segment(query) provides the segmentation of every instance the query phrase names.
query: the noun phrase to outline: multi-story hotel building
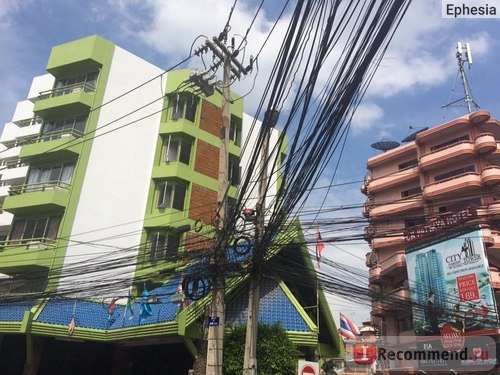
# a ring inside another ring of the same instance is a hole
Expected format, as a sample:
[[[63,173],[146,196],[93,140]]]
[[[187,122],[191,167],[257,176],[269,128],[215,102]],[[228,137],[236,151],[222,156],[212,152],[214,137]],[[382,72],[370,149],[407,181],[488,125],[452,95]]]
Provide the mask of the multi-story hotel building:
[[[186,374],[198,353],[198,345],[206,332],[205,308],[210,304],[210,295],[196,295],[196,287],[205,286],[202,273],[211,261],[201,255],[213,245],[217,197],[222,96],[217,93],[209,97],[201,96],[187,83],[190,70],[166,72],[97,35],[53,47],[47,65],[48,74],[34,78],[27,99],[18,103],[12,121],[6,125],[0,138],[0,204],[0,232],[2,243],[0,254],[0,368],[24,373],[151,373]],[[261,308],[261,321],[267,323],[281,322],[306,359],[319,354],[337,357],[343,349],[324,294],[317,301],[312,273],[299,285],[278,272],[273,277],[264,279]],[[245,114],[243,101],[241,97],[231,104],[229,159],[230,199],[237,198],[240,172],[245,174],[252,147],[260,122]],[[245,272],[241,272],[245,259],[232,260],[240,267],[228,279],[227,309],[228,325],[246,323]],[[308,254],[305,242],[299,225],[291,225],[282,247],[277,247],[269,261],[291,262],[313,270]],[[183,302],[182,280],[190,277],[200,282],[187,293],[200,299]],[[271,195],[279,182],[277,176],[271,183]],[[195,266],[185,262],[189,257],[199,259]],[[274,158],[278,163],[282,159],[283,147]],[[278,134],[275,130],[270,141],[277,144]],[[320,306],[318,315],[307,307]],[[150,298],[142,297],[145,290]]]
[[[371,315],[373,322],[381,334],[392,336],[411,336],[419,329],[412,314],[411,302],[423,304],[431,292],[435,294],[434,304],[450,309],[452,304],[458,308],[470,302],[460,291],[460,282],[452,279],[446,285],[443,268],[454,260],[446,257],[432,246],[417,254],[410,270],[408,263],[409,249],[416,244],[428,242],[443,234],[450,234],[472,224],[480,230],[481,246],[476,246],[476,255],[465,241],[461,251],[467,256],[482,256],[481,249],[484,245],[486,262],[489,267],[489,285],[479,285],[479,289],[488,290],[491,286],[497,299],[500,292],[500,200],[500,123],[486,111],[480,110],[434,127],[425,128],[408,137],[403,144],[372,157],[367,162],[368,173],[361,190],[367,197],[363,213],[370,221],[365,230],[365,238],[371,249],[366,258],[366,264],[369,269],[369,287],[373,294]],[[495,313],[490,313],[490,318],[495,320]],[[454,289],[446,289],[452,284]],[[493,329],[493,335],[499,333]]]

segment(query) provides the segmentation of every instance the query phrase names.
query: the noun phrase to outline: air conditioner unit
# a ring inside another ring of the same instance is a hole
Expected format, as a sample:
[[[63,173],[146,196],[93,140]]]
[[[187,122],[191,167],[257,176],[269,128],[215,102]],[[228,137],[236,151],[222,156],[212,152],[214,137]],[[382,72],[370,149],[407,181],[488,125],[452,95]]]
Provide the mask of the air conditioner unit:
[[[27,249],[30,250],[43,250],[47,249],[47,245],[44,243],[40,241],[30,241],[28,242],[27,243]]]

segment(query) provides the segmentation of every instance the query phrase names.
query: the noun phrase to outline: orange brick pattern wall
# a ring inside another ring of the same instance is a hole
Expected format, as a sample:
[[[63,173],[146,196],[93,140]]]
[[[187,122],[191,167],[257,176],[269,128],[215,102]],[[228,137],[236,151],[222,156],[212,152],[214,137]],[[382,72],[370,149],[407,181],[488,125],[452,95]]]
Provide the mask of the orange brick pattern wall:
[[[195,159],[195,163],[194,167],[195,171],[212,178],[218,180],[219,158],[219,148],[216,147],[199,139],[198,138],[197,145],[197,149]]]
[[[186,237],[185,250],[189,252],[192,251],[198,251],[202,250],[213,249],[215,245],[215,239],[212,239],[192,233],[188,233]]]
[[[218,107],[213,104],[203,100],[202,102],[200,122],[200,129],[205,131],[220,138],[221,132],[222,114],[222,110]]]
[[[206,188],[197,184],[193,183],[192,185],[191,194],[189,214],[189,218],[193,220],[198,220],[205,224],[213,225],[217,204],[217,192]]]

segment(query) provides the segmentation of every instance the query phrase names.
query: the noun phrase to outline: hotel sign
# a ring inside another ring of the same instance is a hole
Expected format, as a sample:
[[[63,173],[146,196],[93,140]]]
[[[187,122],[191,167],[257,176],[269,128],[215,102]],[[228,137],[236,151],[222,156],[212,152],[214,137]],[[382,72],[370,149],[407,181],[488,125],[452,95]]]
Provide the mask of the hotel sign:
[[[470,220],[477,218],[477,213],[476,208],[470,207],[459,211],[448,213],[434,219],[429,220],[428,222],[422,225],[412,227],[404,231],[404,238],[405,242],[412,242],[431,236],[438,234],[451,228],[467,222]]]

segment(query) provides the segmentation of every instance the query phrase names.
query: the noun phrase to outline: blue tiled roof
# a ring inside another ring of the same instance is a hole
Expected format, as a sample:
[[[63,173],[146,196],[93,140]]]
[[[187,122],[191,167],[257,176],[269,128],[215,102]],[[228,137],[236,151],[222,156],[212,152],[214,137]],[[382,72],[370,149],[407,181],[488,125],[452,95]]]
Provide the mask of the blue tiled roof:
[[[124,305],[117,305],[112,314],[108,315],[109,303],[91,301],[67,298],[53,298],[47,302],[36,321],[43,323],[65,326],[69,324],[74,314],[76,327],[103,330],[110,330],[128,327],[174,321],[178,311],[179,305],[171,302],[171,298],[177,291],[181,276],[178,275],[160,287],[149,291],[149,298],[157,299],[157,303],[151,303],[151,315],[140,321],[142,308],[141,297],[132,302],[133,318]],[[287,331],[296,331],[309,332],[310,328],[275,280],[263,278],[261,290],[259,321],[268,324],[281,322]],[[0,300],[0,322],[21,322],[25,312],[31,309],[34,304],[35,299],[25,299],[21,300]],[[227,324],[237,325],[246,323],[248,297],[248,287],[228,305],[227,318]]]
[[[103,303],[72,299],[68,298],[59,298],[50,300],[44,308],[37,320],[39,322],[60,325],[69,325],[74,313],[76,326],[86,328],[107,330],[173,321],[175,320],[178,309],[178,305],[171,302],[171,298],[176,292],[179,283],[180,277],[175,277],[161,287],[149,291],[149,298],[158,299],[158,303],[151,303],[151,315],[140,322],[142,304],[139,297],[132,304],[133,316],[126,310],[125,306],[117,305],[110,317],[108,313],[109,303]]]
[[[259,314],[259,322],[269,324],[280,322],[287,331],[294,331],[311,332],[310,328],[283,291],[279,286],[277,280],[264,278],[262,281]],[[248,291],[248,286],[243,294],[242,293],[233,301],[228,306],[226,317],[226,324],[238,325],[247,323]]]
[[[25,311],[29,311],[33,306],[35,302],[35,298],[29,298],[20,300],[16,298],[17,299],[4,299],[0,300],[0,322],[22,322]]]

